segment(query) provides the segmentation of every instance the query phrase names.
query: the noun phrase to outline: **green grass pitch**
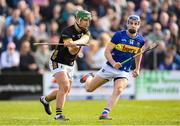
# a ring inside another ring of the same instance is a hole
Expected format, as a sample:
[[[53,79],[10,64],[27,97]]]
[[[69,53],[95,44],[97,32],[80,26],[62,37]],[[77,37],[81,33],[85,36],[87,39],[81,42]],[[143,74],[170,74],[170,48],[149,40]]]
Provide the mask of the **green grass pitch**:
[[[103,100],[81,101],[67,101],[63,110],[64,114],[70,118],[70,121],[58,121],[54,120],[55,110],[55,104],[54,100],[51,104],[53,110],[53,114],[49,116],[44,111],[43,107],[38,100],[36,101],[0,101],[0,126],[13,125],[27,125],[34,126],[49,125],[53,126],[56,125],[60,126],[65,125],[90,125],[88,126],[99,125],[97,126],[103,125],[107,126],[112,125],[175,125],[180,126],[180,100],[153,100],[155,101],[149,100],[140,101],[138,100],[120,100],[116,106],[112,109],[110,115],[114,120],[98,120],[98,117],[107,101]]]

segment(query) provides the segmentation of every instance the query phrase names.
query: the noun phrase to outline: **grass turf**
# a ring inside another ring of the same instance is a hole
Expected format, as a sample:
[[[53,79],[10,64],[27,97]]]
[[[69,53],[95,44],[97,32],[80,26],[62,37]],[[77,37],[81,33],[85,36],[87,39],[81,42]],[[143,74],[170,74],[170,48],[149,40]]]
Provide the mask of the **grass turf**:
[[[150,100],[143,101],[133,100],[120,100],[116,106],[112,109],[110,115],[114,120],[98,120],[98,117],[107,101],[101,100],[95,100],[93,101],[67,101],[65,105],[64,111],[63,111],[66,116],[70,118],[70,121],[58,121],[54,120],[55,110],[55,102],[52,102],[51,105],[53,109],[53,114],[49,116],[44,111],[43,107],[39,101],[0,101],[0,125],[29,125],[33,126],[38,125],[38,126],[43,125],[87,125],[93,126],[94,125],[107,125],[105,126],[114,125],[180,125],[180,100],[165,100],[161,101],[157,100],[154,101]]]

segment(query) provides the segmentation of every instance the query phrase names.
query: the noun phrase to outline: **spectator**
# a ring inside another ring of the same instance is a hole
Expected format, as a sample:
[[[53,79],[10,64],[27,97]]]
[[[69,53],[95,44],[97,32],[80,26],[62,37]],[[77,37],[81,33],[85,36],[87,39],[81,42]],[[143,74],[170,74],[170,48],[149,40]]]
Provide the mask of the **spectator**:
[[[12,15],[13,16],[8,16],[6,19],[5,25],[6,25],[7,28],[10,24],[12,24],[14,25],[14,35],[19,39],[23,36],[24,32],[24,21],[20,16],[20,10],[16,8],[16,9],[13,10]]]
[[[59,27],[57,22],[53,20],[51,22],[48,30],[49,40],[50,43],[55,43],[59,42],[60,38],[59,36],[58,29]]]
[[[169,10],[169,4],[170,6],[169,0],[163,0],[160,5],[160,11],[163,12],[168,12]]]
[[[97,51],[96,52],[95,54],[94,52],[94,56],[93,54],[90,60],[91,61],[90,63],[91,69],[99,70],[102,66],[102,63],[103,65],[106,61],[106,59],[104,55],[105,48],[107,43],[111,41],[111,38],[109,34],[107,33],[103,33],[100,35],[98,48],[99,47]]]
[[[174,56],[172,54],[168,53],[167,53],[165,57],[164,61],[162,61],[159,67],[160,70],[177,70],[178,68],[177,64],[173,62],[174,58]]]
[[[14,35],[14,25],[10,24],[12,25],[10,25],[7,27],[6,32],[2,39],[3,44],[2,47],[2,51],[3,51],[7,50],[7,47],[8,43],[13,42],[15,43],[17,50],[21,49],[20,48],[20,44],[17,37]]]
[[[4,33],[5,29],[4,23],[5,25],[5,17],[4,16],[0,16],[0,34],[1,38]]]
[[[36,25],[40,22],[42,17],[41,18],[40,11],[40,7],[38,5],[34,4],[32,8],[32,11],[34,15],[35,23]]]
[[[177,23],[179,28],[180,26],[180,0],[174,0],[172,1],[173,3],[171,7],[170,6],[170,11],[173,13],[175,13],[177,17]]]
[[[93,39],[97,39],[100,34],[104,32],[103,28],[102,30],[102,25],[100,21],[100,19],[95,19],[97,20],[93,21],[90,27],[90,31]]]
[[[7,50],[3,52],[2,51],[1,60],[1,71],[4,72],[10,72],[17,71],[19,67],[20,57],[20,56],[19,52],[15,50],[16,48],[15,44],[13,42],[9,42],[11,43],[8,43],[7,48]]]
[[[88,52],[84,55],[86,56],[86,61],[88,65],[90,70],[95,70],[96,68],[97,62],[93,60],[94,55],[96,54],[99,49],[99,42],[96,40],[90,40],[89,45],[90,43],[89,48]]]
[[[160,64],[163,60],[165,56],[166,49],[166,45],[165,45],[164,41],[160,41],[159,44],[159,45],[156,49],[151,51],[150,53],[146,54],[146,56],[144,58],[144,68],[152,70],[154,70],[158,69]]]
[[[21,44],[25,41],[29,41],[30,43],[31,48],[32,52],[35,52],[36,50],[36,46],[33,45],[36,41],[35,37],[33,35],[33,28],[30,26],[26,26],[25,31],[25,33],[22,37],[20,41],[20,45]]]
[[[145,0],[142,0],[140,4],[140,7],[136,12],[137,15],[145,14],[145,19],[147,23],[150,23],[152,19],[151,11],[153,10],[150,9],[150,5],[149,1]]]
[[[169,27],[171,34],[171,35],[169,43],[173,44],[173,46],[176,42],[177,44],[177,41],[179,33],[179,28],[177,24],[173,22],[173,23],[170,24],[170,29]]]
[[[38,68],[35,62],[35,59],[31,52],[30,43],[27,41],[23,41],[21,46],[20,53],[20,70],[23,71],[30,72],[34,72],[38,70]]]
[[[120,18],[122,16],[122,12],[123,8],[124,8],[128,5],[127,4],[126,0],[112,0],[108,2],[110,3],[110,5],[114,8],[116,13],[118,14],[118,18]],[[129,11],[130,13],[132,12],[130,11]]]
[[[125,13],[126,11],[127,15],[131,15],[135,13],[135,6],[134,2],[130,1],[127,2],[127,7]]]
[[[33,32],[33,35],[36,39],[36,41],[44,40],[48,41],[48,33],[46,31],[46,24],[43,22],[40,23],[38,28],[40,28],[35,32]]]
[[[75,22],[75,18],[72,14],[70,17],[69,15],[67,22],[67,26],[70,26],[74,24]]]
[[[62,12],[60,20],[60,29],[62,29],[67,26],[67,21],[69,17],[69,16],[74,15],[75,11],[75,5],[71,2],[67,2],[65,5],[65,7]]]
[[[48,66],[50,55],[50,51],[48,45],[41,45],[39,46],[38,46],[37,50],[34,55],[35,57],[35,61],[39,69],[39,73],[43,74],[45,72],[48,70]],[[48,43],[44,40],[40,40],[40,43],[43,43],[45,42]]]
[[[177,53],[177,49],[176,45],[173,45],[167,49],[167,52],[173,55],[174,57],[173,56],[173,61],[177,66],[177,67],[180,71],[180,54]]]
[[[0,15],[5,17],[6,16],[8,15],[8,8],[6,2],[6,0],[0,0]]]
[[[161,29],[161,24],[157,22],[157,24],[156,22],[153,26],[153,31],[151,32],[147,35],[147,39],[152,41],[155,42],[161,40],[163,40],[163,36],[164,37],[162,32]]]
[[[168,13],[164,12],[161,12],[160,15],[160,21],[159,21],[162,27],[162,29],[161,27],[162,31],[167,30],[169,27],[169,17]]]
[[[106,32],[110,31],[111,23],[116,15],[115,16],[115,12],[112,8],[108,8],[107,11],[106,15],[104,17],[100,18],[100,23],[103,24],[102,27],[102,29]]]
[[[26,23],[25,21],[25,26],[29,26],[32,27],[33,32],[35,32],[39,29],[38,28],[36,24],[40,23],[37,21],[36,21],[34,13],[30,11],[31,12],[28,12],[25,16],[26,21],[25,19]]]
[[[28,5],[27,5],[26,1],[22,0],[19,0],[19,1],[17,6],[21,13],[20,16],[24,21],[25,19],[25,13],[27,9],[29,9]]]

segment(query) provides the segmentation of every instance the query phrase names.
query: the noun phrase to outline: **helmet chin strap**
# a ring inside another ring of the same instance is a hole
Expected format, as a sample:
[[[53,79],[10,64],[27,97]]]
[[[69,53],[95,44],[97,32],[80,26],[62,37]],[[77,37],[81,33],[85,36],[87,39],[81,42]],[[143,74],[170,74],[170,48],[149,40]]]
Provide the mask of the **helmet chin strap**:
[[[76,23],[79,29],[83,30],[81,31],[86,31],[87,29],[80,26],[79,25],[77,21],[76,22]],[[79,21],[80,23],[80,18]]]

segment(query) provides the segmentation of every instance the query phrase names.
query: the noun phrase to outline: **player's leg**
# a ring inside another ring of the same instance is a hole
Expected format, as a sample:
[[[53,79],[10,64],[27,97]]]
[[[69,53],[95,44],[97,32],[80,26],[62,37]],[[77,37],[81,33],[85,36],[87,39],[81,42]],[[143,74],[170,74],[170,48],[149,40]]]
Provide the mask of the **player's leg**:
[[[52,113],[51,107],[49,102],[57,98],[56,97],[56,96],[59,89],[56,89],[52,91],[49,95],[45,96],[41,96],[40,98],[40,102],[42,103],[47,114],[51,115]]]
[[[93,73],[89,73],[85,75],[84,74],[80,80],[81,83],[85,83],[85,88],[87,92],[91,92],[93,91],[105,83],[112,79],[113,74],[110,72],[109,71],[109,67],[106,65],[104,66],[99,70],[95,76],[94,75]]]
[[[62,110],[64,106],[66,99],[66,97],[69,91],[70,91],[71,81],[70,81],[68,76],[66,72],[62,71],[57,73],[53,76],[56,78],[58,85],[59,83],[59,88],[60,86],[58,93],[57,91],[56,100],[56,114],[55,119],[58,120],[69,120],[68,118],[64,118],[66,117],[62,114]]]
[[[94,76],[96,77],[90,77],[86,80],[85,84],[85,88],[87,92],[92,92],[99,87],[108,81],[107,79],[103,78],[98,75]]]
[[[100,119],[104,119],[109,120],[112,118],[108,117],[108,115],[112,107],[116,104],[119,99],[119,98],[123,91],[127,86],[128,82],[127,78],[118,78],[114,80],[114,87],[113,92],[107,103],[107,104],[102,113],[100,117],[98,118]]]
[[[54,89],[50,94],[45,97],[45,99],[49,102],[55,100],[56,98],[57,93],[59,89]]]

